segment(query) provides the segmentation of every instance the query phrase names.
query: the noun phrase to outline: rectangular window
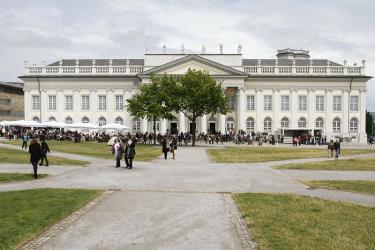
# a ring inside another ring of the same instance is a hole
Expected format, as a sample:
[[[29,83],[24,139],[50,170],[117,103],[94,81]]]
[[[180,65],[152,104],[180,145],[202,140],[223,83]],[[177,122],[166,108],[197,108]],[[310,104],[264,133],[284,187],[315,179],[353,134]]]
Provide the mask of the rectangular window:
[[[281,96],[281,110],[284,111],[289,111],[289,96]]]
[[[265,95],[264,98],[264,110],[267,111],[272,111],[272,96],[270,95]]]
[[[33,95],[32,98],[32,109],[35,110],[39,110],[40,108],[40,96],[38,95]]]
[[[106,96],[102,95],[99,95],[98,98],[99,104],[98,102],[99,106],[99,110],[103,111],[106,110]]]
[[[65,109],[68,110],[73,110],[73,97],[72,95],[68,95],[66,96],[65,97]]]
[[[298,105],[299,107],[299,111],[307,111],[307,96],[299,96],[299,101]]]
[[[357,96],[350,96],[350,111],[358,111],[359,109],[359,97]]]
[[[227,96],[227,104],[228,110],[233,111],[235,108],[235,96]]]
[[[324,111],[324,96],[316,96],[316,111]]]
[[[247,98],[247,109],[248,111],[252,111],[255,110],[255,96],[253,95],[248,95]]]
[[[11,100],[10,99],[6,99],[0,98],[0,105],[10,105],[11,104]]]
[[[89,95],[82,95],[81,98],[82,98],[81,107],[82,110],[86,111],[90,109],[90,99]]]
[[[116,110],[123,110],[124,106],[123,105],[123,96],[121,95],[116,95],[115,98],[115,106]]]
[[[49,98],[48,105],[48,109],[51,110],[56,110],[56,96],[54,95],[50,95]]]
[[[341,111],[341,96],[333,96],[333,111]]]

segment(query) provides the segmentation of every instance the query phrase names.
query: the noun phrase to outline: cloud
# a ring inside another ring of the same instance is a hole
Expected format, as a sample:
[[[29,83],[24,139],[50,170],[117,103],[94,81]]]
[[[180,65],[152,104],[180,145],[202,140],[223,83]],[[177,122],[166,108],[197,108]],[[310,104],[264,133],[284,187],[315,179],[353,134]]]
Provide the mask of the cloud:
[[[18,75],[23,74],[23,60],[38,62],[43,60],[54,61],[63,58],[103,58],[107,57],[120,58],[141,58],[146,44],[154,51],[160,52],[164,42],[170,52],[178,51],[183,43],[188,52],[199,52],[203,43],[209,52],[218,52],[220,43],[224,44],[224,52],[235,52],[238,44],[242,43],[244,58],[267,58],[274,57],[277,49],[284,48],[300,48],[309,50],[313,58],[327,58],[340,63],[346,58],[350,64],[367,59],[367,74],[375,75],[375,33],[373,29],[375,18],[372,12],[375,7],[375,2],[370,0],[352,1],[330,1],[254,0],[250,1],[244,0],[184,0],[180,1],[164,0],[147,1],[101,0],[42,0],[38,1],[20,0],[0,1],[0,80],[14,81]],[[375,91],[374,80],[368,82],[368,108],[375,111]]]

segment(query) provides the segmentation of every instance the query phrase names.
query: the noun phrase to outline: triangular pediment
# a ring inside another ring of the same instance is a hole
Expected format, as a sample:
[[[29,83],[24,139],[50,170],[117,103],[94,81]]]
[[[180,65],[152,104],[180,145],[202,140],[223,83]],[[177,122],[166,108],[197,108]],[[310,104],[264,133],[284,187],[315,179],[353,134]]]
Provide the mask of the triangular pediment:
[[[209,75],[224,76],[232,76],[247,75],[243,72],[224,65],[202,57],[197,55],[189,55],[184,57],[170,62],[151,69],[143,72],[142,71],[142,75],[157,74],[166,74],[181,75],[187,73],[188,69],[206,71]]]

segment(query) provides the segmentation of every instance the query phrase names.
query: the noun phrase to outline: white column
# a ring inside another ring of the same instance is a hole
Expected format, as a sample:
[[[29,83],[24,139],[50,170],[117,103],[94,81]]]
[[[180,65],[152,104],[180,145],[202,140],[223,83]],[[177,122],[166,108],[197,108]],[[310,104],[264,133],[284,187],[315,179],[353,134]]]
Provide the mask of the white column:
[[[245,109],[245,105],[244,100],[245,102],[245,98],[244,87],[243,89],[242,87],[238,89],[238,101],[237,106],[238,104],[237,113],[237,130],[245,130],[244,121]]]
[[[126,107],[125,107],[124,108],[124,125],[129,126],[131,129],[132,127],[132,120],[130,114],[126,109]],[[123,102],[124,106],[126,106],[128,103],[127,104],[127,99],[130,99],[132,97],[131,92],[127,91],[124,91],[123,94],[124,98]]]
[[[91,89],[90,92],[90,116],[89,118],[91,123],[97,124],[98,126],[98,120],[97,116],[98,106],[97,99],[98,99],[97,95],[97,91],[95,89]]]
[[[30,90],[25,90],[24,93],[24,119],[27,120],[31,120],[30,111],[31,113],[31,105],[30,94]]]
[[[281,128],[280,113],[281,107],[280,90],[273,90],[273,117],[272,122],[273,120],[273,124],[272,128],[274,132],[275,131],[279,128]]]
[[[348,90],[343,90],[342,104],[341,109],[343,113],[342,129],[342,133],[343,137],[345,137],[349,136],[349,98],[349,94]]]
[[[366,90],[361,90],[360,93],[360,112],[359,131],[359,139],[360,143],[365,143],[367,142],[366,125]]]
[[[161,134],[165,134],[167,129],[167,120],[165,119],[161,119],[160,130]]]
[[[65,104],[65,99],[63,94],[64,92],[65,91],[60,89],[57,91],[56,100],[56,108],[57,113],[56,120],[62,122],[64,122],[63,112]]]
[[[180,134],[181,132],[185,133],[186,131],[186,125],[185,116],[183,112],[179,112],[179,122],[178,120],[179,126],[179,130]]]
[[[298,126],[298,119],[299,119],[296,115],[298,111],[297,108],[298,108],[297,105],[296,101],[297,91],[296,89],[291,89],[290,102],[291,100],[291,121],[290,128],[297,128]]]
[[[307,104],[308,116],[309,128],[315,128],[315,121],[313,116],[314,110],[314,102],[315,104],[314,95],[314,90],[310,90],[312,89],[308,90]]]
[[[48,96],[45,90],[42,90],[41,93],[40,102],[40,106],[41,112],[40,122],[44,122],[48,121],[47,113],[48,103]],[[39,117],[39,114],[38,115]]]
[[[220,115],[220,126],[221,134],[225,134],[226,130],[225,132],[225,115],[221,114]]]
[[[326,90],[325,101],[324,99],[325,105],[325,115],[326,113],[325,124],[327,138],[327,141],[329,141],[333,133],[333,126],[332,107],[332,90]]]
[[[116,117],[112,116],[114,115],[115,107],[115,102],[114,91],[112,89],[108,89],[106,92],[107,104],[107,110],[106,114],[107,124],[110,123],[114,123]]]
[[[255,120],[256,124],[255,132],[262,132],[263,130],[263,121],[262,117],[263,105],[263,101],[262,90],[256,89],[256,122]]]
[[[144,133],[148,131],[148,120],[145,118],[143,118],[142,121],[142,132]]]
[[[80,112],[81,108],[81,101],[80,90],[78,89],[74,89],[73,92],[73,116],[72,114],[73,123],[79,122],[81,121],[81,117],[79,117]]]
[[[201,118],[200,125],[201,123],[201,127],[200,131],[201,130],[200,132],[207,133],[207,116],[205,115],[204,114]]]

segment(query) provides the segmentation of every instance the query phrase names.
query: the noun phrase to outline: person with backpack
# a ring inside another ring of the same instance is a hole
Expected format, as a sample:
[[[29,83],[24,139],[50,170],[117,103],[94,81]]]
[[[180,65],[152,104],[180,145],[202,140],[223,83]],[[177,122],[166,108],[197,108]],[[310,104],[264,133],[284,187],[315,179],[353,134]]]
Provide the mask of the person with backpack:
[[[335,159],[338,159],[339,158],[340,150],[340,142],[338,138],[334,143],[333,145],[335,152]]]
[[[29,137],[27,132],[25,132],[24,134],[23,132],[22,139],[22,149],[25,149],[23,148],[27,149],[27,145],[28,143]]]
[[[50,150],[48,145],[47,142],[46,142],[44,137],[42,137],[41,148],[41,161],[39,165],[42,166],[43,164],[44,159],[46,163],[46,167],[50,166],[49,165],[47,157],[47,152],[50,153]]]

